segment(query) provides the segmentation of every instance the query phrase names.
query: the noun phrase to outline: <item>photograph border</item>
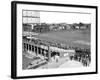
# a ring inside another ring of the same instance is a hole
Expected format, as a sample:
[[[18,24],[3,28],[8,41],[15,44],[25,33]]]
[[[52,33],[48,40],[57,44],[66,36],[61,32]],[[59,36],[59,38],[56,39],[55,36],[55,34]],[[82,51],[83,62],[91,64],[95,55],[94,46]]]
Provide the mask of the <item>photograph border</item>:
[[[98,72],[98,7],[96,6],[82,5],[67,4],[61,4],[53,3],[49,3],[35,2],[28,2],[24,1],[26,2],[22,1],[12,1],[11,4],[11,78],[15,79],[30,78],[34,78],[45,77],[49,77],[62,76],[66,76],[71,75],[69,76],[76,75],[80,75],[93,74],[97,74]],[[96,34],[96,38],[95,36],[96,41],[95,44],[96,50],[95,54],[96,52],[96,66],[95,64],[96,68],[96,71],[94,72],[89,72],[75,73],[71,73],[65,74],[67,73],[63,74],[54,74],[46,75],[42,75],[30,76],[32,75],[28,76],[20,76],[22,77],[17,76],[17,4],[24,4],[39,5],[43,5],[48,6],[46,5],[52,6],[67,7],[71,7],[75,8],[73,7],[86,8],[92,8],[96,10],[96,16],[95,14],[96,18],[95,22],[96,20],[96,26],[95,24],[96,28],[96,32],[95,30]]]

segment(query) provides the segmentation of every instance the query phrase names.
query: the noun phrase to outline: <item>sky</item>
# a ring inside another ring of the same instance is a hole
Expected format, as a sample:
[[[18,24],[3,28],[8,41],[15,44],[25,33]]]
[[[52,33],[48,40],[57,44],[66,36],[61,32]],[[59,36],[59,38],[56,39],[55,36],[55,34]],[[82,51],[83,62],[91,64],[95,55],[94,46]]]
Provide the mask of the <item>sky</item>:
[[[66,13],[52,12],[40,12],[40,22],[43,23],[70,23],[68,24],[73,23],[77,23],[81,22],[86,23],[91,23],[91,14],[86,14],[72,13]]]

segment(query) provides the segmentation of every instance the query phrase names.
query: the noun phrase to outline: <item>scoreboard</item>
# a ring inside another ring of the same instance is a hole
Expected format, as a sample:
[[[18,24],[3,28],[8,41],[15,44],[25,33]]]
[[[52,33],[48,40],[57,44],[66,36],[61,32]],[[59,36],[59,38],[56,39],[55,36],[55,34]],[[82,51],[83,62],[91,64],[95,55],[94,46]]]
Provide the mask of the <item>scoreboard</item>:
[[[23,23],[33,24],[36,23],[40,23],[40,12],[39,11],[29,10],[24,10],[22,11]]]

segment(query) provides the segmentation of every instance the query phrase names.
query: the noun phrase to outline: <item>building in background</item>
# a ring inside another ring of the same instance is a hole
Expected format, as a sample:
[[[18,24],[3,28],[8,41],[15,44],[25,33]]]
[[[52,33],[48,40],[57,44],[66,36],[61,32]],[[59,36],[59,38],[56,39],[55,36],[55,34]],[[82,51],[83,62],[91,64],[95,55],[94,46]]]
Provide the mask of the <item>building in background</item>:
[[[22,13],[23,16],[22,17],[23,21],[22,19],[23,23],[23,30],[25,31],[29,31],[30,32],[33,28],[34,30],[34,26],[37,24],[40,24],[40,12],[39,11],[27,10],[23,10]]]

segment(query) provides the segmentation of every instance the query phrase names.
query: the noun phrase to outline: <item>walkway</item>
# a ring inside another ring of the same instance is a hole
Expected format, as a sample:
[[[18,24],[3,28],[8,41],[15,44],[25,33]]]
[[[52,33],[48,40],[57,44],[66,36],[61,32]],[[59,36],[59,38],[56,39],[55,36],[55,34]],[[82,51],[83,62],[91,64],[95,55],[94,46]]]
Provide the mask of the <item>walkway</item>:
[[[85,67],[82,65],[83,64],[77,61],[71,60],[73,61],[68,61],[63,64],[60,66],[58,67],[61,68],[68,68],[75,67],[73,68],[78,67]]]

